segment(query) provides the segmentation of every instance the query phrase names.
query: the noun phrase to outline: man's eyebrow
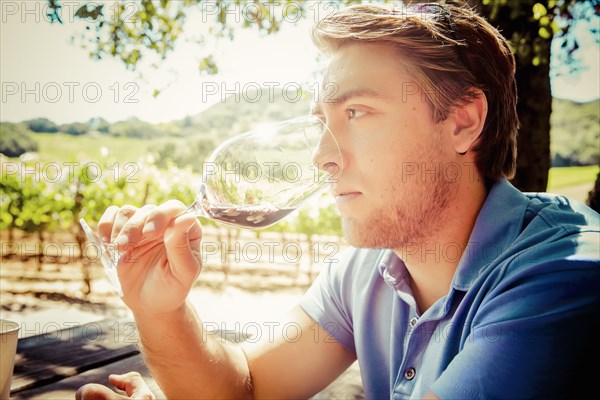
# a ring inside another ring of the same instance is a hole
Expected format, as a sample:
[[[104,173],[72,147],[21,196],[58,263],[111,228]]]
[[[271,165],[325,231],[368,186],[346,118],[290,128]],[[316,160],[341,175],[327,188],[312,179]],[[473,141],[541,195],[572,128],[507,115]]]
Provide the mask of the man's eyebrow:
[[[335,93],[334,94],[335,97],[324,98],[324,103],[331,103],[338,104],[343,103],[355,97],[364,97],[362,96],[371,97],[385,97],[373,89],[369,88],[363,88],[357,87],[359,88],[353,88],[339,94]]]
[[[322,102],[316,102],[312,104],[311,109],[311,115],[321,115],[324,113],[323,108],[323,104],[341,104],[355,97],[363,97],[361,96],[372,97],[384,98],[387,97],[370,88],[362,88],[353,88],[339,94],[334,93],[331,95],[326,95]]]

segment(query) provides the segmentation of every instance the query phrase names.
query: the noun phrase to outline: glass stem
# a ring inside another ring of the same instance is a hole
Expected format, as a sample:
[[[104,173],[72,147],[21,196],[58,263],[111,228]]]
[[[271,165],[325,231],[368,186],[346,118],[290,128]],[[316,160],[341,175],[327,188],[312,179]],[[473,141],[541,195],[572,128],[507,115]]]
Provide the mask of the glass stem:
[[[181,213],[177,215],[177,217],[185,214],[192,213],[198,217],[207,217],[206,213],[202,207],[199,199],[197,197],[194,202],[184,211]]]
[[[198,217],[209,218],[206,212],[202,206],[202,202],[206,199],[206,190],[204,184],[202,184],[199,189],[199,191],[194,201],[185,211],[177,216],[183,215],[188,213],[192,213]]]

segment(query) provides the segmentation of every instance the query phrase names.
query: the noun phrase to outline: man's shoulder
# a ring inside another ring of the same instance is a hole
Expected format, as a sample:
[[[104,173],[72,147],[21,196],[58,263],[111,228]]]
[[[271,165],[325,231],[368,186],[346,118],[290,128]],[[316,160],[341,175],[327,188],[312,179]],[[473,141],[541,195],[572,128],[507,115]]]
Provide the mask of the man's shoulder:
[[[563,196],[544,193],[525,193],[529,200],[526,209],[521,230],[513,242],[497,260],[493,274],[499,273],[503,278],[499,281],[511,286],[516,282],[528,282],[536,284],[543,281],[551,282],[557,279],[576,283],[581,287],[586,286],[584,281],[594,285],[600,284],[600,215],[585,205]],[[497,271],[498,266],[503,266]]]
[[[569,198],[565,196],[548,193],[523,193],[530,200],[527,207],[526,220],[526,224],[529,225],[534,221],[536,228],[540,222],[544,224],[549,228],[558,227],[570,232],[583,231],[593,231],[598,232],[600,229],[600,214],[578,201]]]
[[[525,251],[536,253],[539,260],[554,261],[564,259],[586,259],[600,261],[600,214],[581,203],[563,196],[545,193],[525,193],[529,200],[521,232],[516,241],[517,248],[521,243]]]
[[[566,280],[572,279],[579,282],[582,275],[597,283],[600,276],[600,214],[581,203],[562,196],[545,193],[522,193],[507,182],[499,182],[493,189],[482,211],[469,245],[457,272],[458,276],[455,280],[458,287],[470,287],[470,282],[477,281],[481,284],[495,282],[491,286],[510,287],[525,282],[534,283],[556,278]]]

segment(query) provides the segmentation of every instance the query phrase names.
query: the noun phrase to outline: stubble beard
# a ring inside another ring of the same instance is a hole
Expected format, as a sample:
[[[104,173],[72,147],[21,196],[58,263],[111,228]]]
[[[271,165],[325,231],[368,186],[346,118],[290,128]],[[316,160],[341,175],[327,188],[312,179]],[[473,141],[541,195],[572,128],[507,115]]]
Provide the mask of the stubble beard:
[[[390,190],[390,205],[373,211],[370,216],[361,221],[351,218],[342,218],[342,230],[345,238],[349,244],[355,247],[374,248],[399,249],[412,244],[427,244],[434,239],[436,233],[447,221],[447,210],[449,206],[457,196],[458,189],[457,183],[448,181],[440,168],[436,168],[436,174],[414,175],[403,184],[403,176],[397,176]],[[424,152],[422,159],[429,170],[433,169],[436,149]]]

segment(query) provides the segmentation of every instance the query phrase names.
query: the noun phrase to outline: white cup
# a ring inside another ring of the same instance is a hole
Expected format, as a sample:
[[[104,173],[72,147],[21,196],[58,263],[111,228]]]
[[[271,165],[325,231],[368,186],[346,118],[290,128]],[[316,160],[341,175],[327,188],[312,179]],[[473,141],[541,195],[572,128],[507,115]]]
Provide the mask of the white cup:
[[[9,398],[16,351],[18,339],[19,326],[16,322],[0,319],[0,400],[4,400]]]

